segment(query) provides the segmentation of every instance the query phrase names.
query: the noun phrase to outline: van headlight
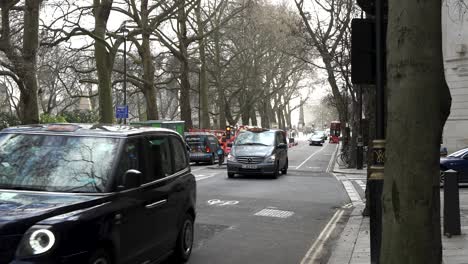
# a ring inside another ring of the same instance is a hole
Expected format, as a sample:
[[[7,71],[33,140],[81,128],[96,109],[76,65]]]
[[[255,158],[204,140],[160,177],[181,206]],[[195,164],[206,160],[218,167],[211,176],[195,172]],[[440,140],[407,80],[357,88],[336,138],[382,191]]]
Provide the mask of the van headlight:
[[[237,162],[236,158],[235,157],[235,156],[230,153],[229,154],[227,158],[228,161],[233,162]]]
[[[276,159],[276,158],[275,154],[273,154],[269,156],[265,159],[265,162],[270,163],[274,163]]]
[[[52,249],[56,243],[56,236],[52,230],[48,227],[40,226],[42,227],[36,226],[38,227],[33,227],[28,230],[23,237],[22,241],[17,251],[17,255],[22,256],[33,256],[42,254],[46,253]]]

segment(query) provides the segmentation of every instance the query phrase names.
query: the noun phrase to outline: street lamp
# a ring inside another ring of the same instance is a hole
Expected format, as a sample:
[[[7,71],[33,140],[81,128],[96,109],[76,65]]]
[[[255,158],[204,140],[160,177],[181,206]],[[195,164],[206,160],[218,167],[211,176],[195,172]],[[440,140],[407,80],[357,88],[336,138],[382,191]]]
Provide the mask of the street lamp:
[[[121,31],[125,34],[123,35],[124,39],[123,43],[124,45],[124,49],[123,53],[124,61],[124,73],[123,92],[123,103],[125,108],[128,109],[128,108],[127,103],[127,58],[126,53],[127,49],[126,44],[126,39],[129,31],[128,30],[126,27],[126,24],[124,23],[122,28]],[[124,118],[124,124],[128,123],[127,122],[126,118]],[[128,112],[128,110],[127,109],[127,114]]]

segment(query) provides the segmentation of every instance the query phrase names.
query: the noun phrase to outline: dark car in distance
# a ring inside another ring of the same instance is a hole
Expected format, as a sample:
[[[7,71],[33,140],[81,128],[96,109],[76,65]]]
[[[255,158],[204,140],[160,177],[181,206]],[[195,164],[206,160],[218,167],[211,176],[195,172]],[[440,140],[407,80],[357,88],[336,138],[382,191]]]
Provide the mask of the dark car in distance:
[[[157,263],[171,257],[176,262],[186,262],[192,251],[196,196],[196,182],[190,170],[184,139],[172,130],[156,128],[136,128],[125,126],[54,124],[14,127],[0,131],[0,264],[48,264],[58,263],[91,264],[122,264]]]
[[[220,144],[216,136],[210,133],[206,132],[188,132],[184,134],[186,142],[190,148],[189,152],[190,162],[196,162],[197,164],[200,162],[206,162],[212,165],[217,161],[224,158],[224,155],[219,155],[219,152],[222,151]]]
[[[458,179],[459,183],[468,183],[468,147],[455,152],[451,154],[446,157],[441,157],[440,160],[441,181],[441,185],[443,184],[445,175],[444,176],[444,171],[453,170],[458,172]]]
[[[278,178],[280,170],[282,174],[287,174],[288,166],[288,146],[286,139],[285,132],[281,130],[271,129],[253,128],[239,133],[234,142],[227,160],[227,168],[228,178],[233,178],[236,174],[259,175],[269,175],[273,178]]]

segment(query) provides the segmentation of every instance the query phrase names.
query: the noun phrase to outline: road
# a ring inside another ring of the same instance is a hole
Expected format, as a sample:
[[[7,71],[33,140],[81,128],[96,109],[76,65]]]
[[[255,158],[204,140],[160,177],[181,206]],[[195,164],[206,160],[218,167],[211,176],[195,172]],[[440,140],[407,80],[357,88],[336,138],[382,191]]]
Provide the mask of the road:
[[[308,145],[306,141],[300,141],[299,145],[289,148],[289,170],[287,175],[282,175],[277,180],[260,177],[239,177],[227,179],[225,166],[192,166],[192,170],[197,179],[197,211],[195,243],[189,264],[221,263],[226,264],[242,263],[271,264],[300,263],[306,256],[310,248],[337,210],[350,202],[343,185],[332,175],[326,172],[337,145],[326,144],[322,147]]]

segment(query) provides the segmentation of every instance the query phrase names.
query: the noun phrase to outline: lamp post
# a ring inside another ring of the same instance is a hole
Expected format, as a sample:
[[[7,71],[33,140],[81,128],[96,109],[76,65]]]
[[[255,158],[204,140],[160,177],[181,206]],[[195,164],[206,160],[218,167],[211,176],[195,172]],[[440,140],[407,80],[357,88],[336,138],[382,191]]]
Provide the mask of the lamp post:
[[[385,94],[384,96],[386,70],[385,65],[385,45],[386,37],[385,8],[386,0],[375,0],[375,29],[376,75],[376,139],[373,143],[373,164],[371,167],[371,173],[369,177],[370,215],[370,234],[371,256],[371,263],[374,264],[380,263],[380,249],[382,241],[382,201],[381,199],[383,190],[384,178],[385,148]]]
[[[128,28],[127,30],[125,22],[122,29],[122,31],[124,34],[124,42],[123,40],[124,48],[123,54],[124,58],[124,72],[123,91],[123,100],[124,108],[125,106],[128,110],[127,101],[127,63],[126,52],[127,54],[126,40],[128,32]],[[126,118],[124,118],[124,124],[128,123],[127,122]]]

